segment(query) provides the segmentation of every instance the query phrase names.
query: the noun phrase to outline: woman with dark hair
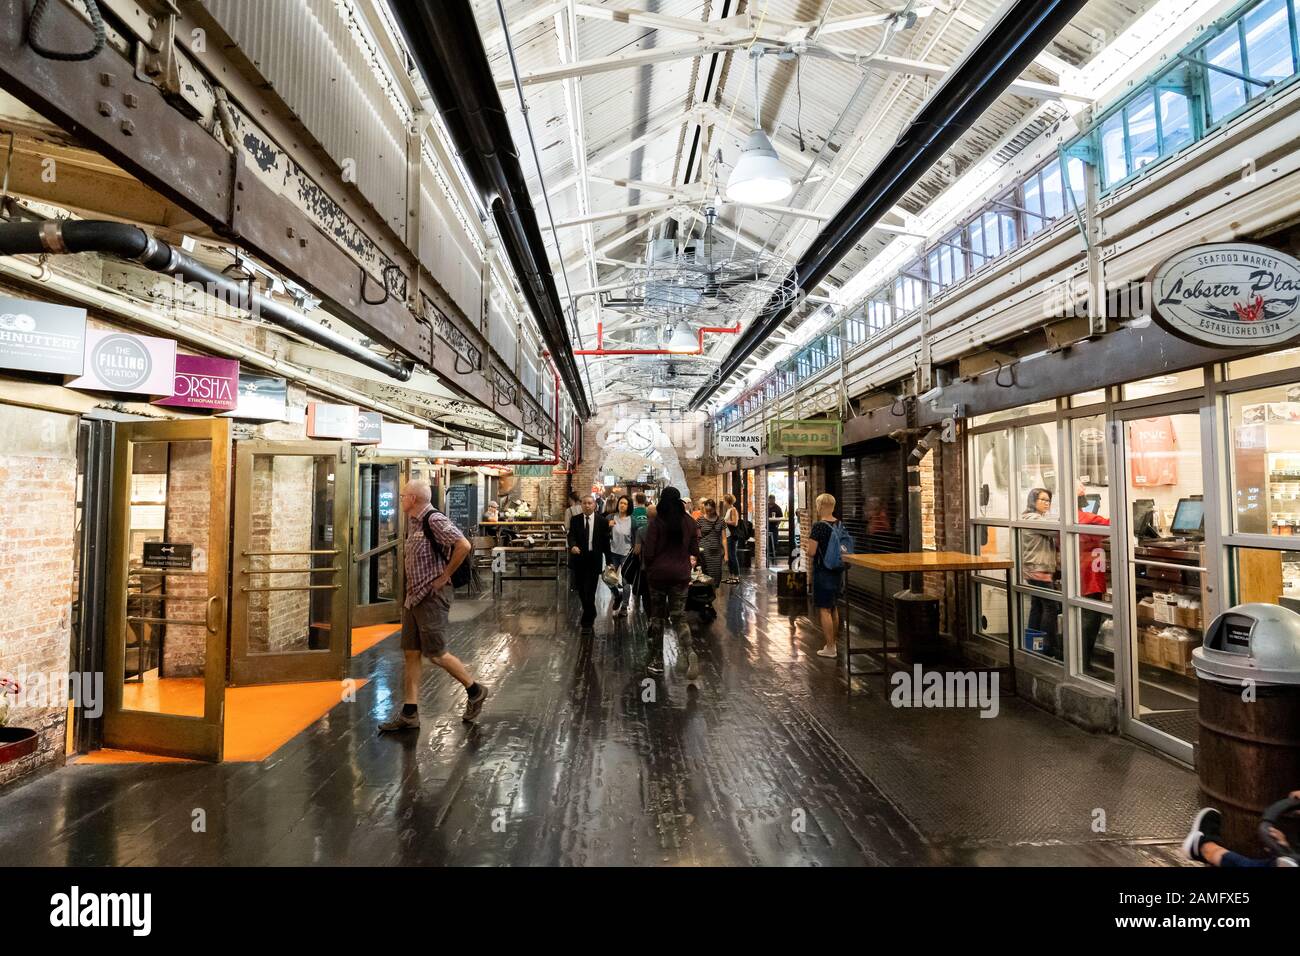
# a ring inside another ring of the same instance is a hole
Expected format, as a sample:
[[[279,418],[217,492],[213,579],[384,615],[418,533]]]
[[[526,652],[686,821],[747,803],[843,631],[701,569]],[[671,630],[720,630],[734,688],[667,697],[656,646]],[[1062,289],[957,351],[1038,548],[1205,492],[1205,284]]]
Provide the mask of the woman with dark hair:
[[[688,681],[698,679],[698,658],[692,646],[692,635],[685,618],[685,604],[691,576],[692,558],[699,559],[699,530],[693,518],[686,513],[679,490],[670,486],[660,496],[655,517],[649,522],[641,552],[641,560],[649,591],[649,653],[646,670],[655,677],[663,674],[662,643],[666,619],[670,619],[677,634],[679,647],[678,666],[685,669]]]
[[[631,515],[632,505],[631,499],[626,495],[622,495],[616,500],[614,513],[608,517],[611,533],[611,563],[618,567],[624,578],[624,587],[617,589],[610,607],[611,616],[625,615],[630,601],[630,594],[626,578],[628,571],[627,560],[632,551],[633,524]]]
[[[1055,578],[1060,566],[1056,533],[1021,530],[1021,561],[1024,583],[1043,588],[1057,589]],[[1044,653],[1058,660],[1063,659],[1058,623],[1059,607],[1058,602],[1032,595],[1027,628],[1044,633]],[[1028,493],[1025,512],[1020,516],[1022,521],[1049,521],[1052,502],[1052,492],[1045,488],[1034,488]]]

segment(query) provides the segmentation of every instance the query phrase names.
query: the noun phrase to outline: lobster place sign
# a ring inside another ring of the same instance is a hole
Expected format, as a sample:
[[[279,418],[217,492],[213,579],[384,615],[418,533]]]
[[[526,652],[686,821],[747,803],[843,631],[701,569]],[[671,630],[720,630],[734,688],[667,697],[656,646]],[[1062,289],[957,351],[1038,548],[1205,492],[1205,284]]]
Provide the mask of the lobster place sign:
[[[1246,243],[1214,243],[1192,247],[1166,260],[1153,271],[1150,278],[1154,319],[1164,328],[1183,339],[1217,347],[1270,346],[1288,342],[1300,335],[1300,261],[1287,254],[1265,246]]]

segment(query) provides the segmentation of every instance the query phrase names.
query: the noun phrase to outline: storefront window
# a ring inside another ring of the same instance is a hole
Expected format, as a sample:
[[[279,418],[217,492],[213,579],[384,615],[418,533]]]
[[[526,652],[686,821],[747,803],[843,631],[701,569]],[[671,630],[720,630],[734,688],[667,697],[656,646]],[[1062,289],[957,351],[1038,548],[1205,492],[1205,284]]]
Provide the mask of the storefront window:
[[[1276,387],[1231,395],[1228,399],[1231,459],[1234,530],[1238,533],[1286,536],[1300,535],[1300,385]]]
[[[1103,388],[1080,393],[1071,397],[1069,403],[1071,408],[1078,408],[1090,405],[1103,403],[1106,399],[1106,390]]]
[[[1048,596],[1020,594],[1021,623],[1020,644],[1022,650],[1058,661],[1063,661],[1063,646],[1061,622],[1061,602]]]
[[[1019,428],[1014,431],[1017,493],[1014,503],[1018,516],[1033,512],[1043,513],[1055,518],[1060,514],[1058,495],[1060,483],[1056,460],[1056,422],[1048,422]],[[1047,492],[1047,511],[1040,511],[1034,498],[1041,491]]]
[[[1071,620],[1073,631],[1080,635],[1079,665],[1081,672],[1092,678],[1110,685],[1114,684],[1117,639],[1112,616],[1103,612],[1089,608],[1072,608]]]
[[[1227,367],[1229,379],[1240,379],[1267,372],[1300,370],[1300,348],[1290,348],[1262,355],[1230,362]]]
[[[1231,552],[1232,588],[1232,604],[1262,603],[1284,606],[1300,613],[1300,551],[1289,551],[1260,548],[1232,548]]]
[[[1203,369],[1197,368],[1178,373],[1159,376],[1123,385],[1122,394],[1124,401],[1172,393],[1202,387],[1204,383]]]
[[[1112,594],[1112,574],[1111,539],[1108,533],[1099,529],[1098,534],[1084,534],[1072,533],[1068,536],[1073,551],[1078,554],[1073,592],[1080,597],[1104,603],[1110,603]]]
[[[1019,584],[1052,590],[1060,590],[1060,531],[1018,528],[1016,532],[1018,543]]]
[[[980,583],[977,590],[977,631],[1005,645],[1010,632],[1007,593],[1001,588]]]
[[[984,557],[1006,560],[1010,559],[1010,546],[1011,536],[1010,529],[1006,527],[985,525],[975,525],[973,529],[974,539],[973,543],[974,553]],[[1005,570],[981,571],[981,576],[1000,580],[1005,583],[1008,575]]]
[[[1008,519],[1010,509],[1009,476],[1009,442],[1006,430],[979,434],[974,437],[974,478],[973,489],[975,496],[971,513],[981,518]]]
[[[1073,520],[1083,524],[1101,523],[1096,518],[1109,520],[1111,513],[1105,415],[1096,415],[1071,420],[1071,435],[1075,488],[1078,514]]]
[[[1003,421],[1009,421],[1052,412],[1056,410],[1056,400],[1050,400],[1033,404],[973,417],[970,424],[972,428]]]

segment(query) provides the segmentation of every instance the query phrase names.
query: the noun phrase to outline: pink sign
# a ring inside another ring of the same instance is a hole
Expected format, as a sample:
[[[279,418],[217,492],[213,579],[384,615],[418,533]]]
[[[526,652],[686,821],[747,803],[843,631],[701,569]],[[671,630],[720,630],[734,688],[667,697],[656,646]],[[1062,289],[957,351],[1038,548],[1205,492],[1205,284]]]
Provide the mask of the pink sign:
[[[233,360],[178,354],[176,360],[174,394],[169,398],[157,400],[154,404],[165,406],[197,408],[218,411],[228,411],[236,408],[238,403],[239,361]]]

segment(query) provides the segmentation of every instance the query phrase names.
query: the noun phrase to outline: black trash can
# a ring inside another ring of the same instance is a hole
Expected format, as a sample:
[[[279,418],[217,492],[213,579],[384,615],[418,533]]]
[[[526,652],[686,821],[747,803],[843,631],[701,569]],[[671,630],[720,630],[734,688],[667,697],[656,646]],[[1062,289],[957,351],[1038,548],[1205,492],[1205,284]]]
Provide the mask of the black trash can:
[[[1222,813],[1224,842],[1229,848],[1251,855],[1259,855],[1258,824],[1264,809],[1300,786],[1300,614],[1272,604],[1254,603],[1235,606],[1214,619],[1206,633],[1203,646],[1193,650],[1193,662],[1198,676],[1200,733],[1196,761],[1202,800]],[[1281,826],[1293,846],[1300,845],[1300,829],[1292,818]]]

